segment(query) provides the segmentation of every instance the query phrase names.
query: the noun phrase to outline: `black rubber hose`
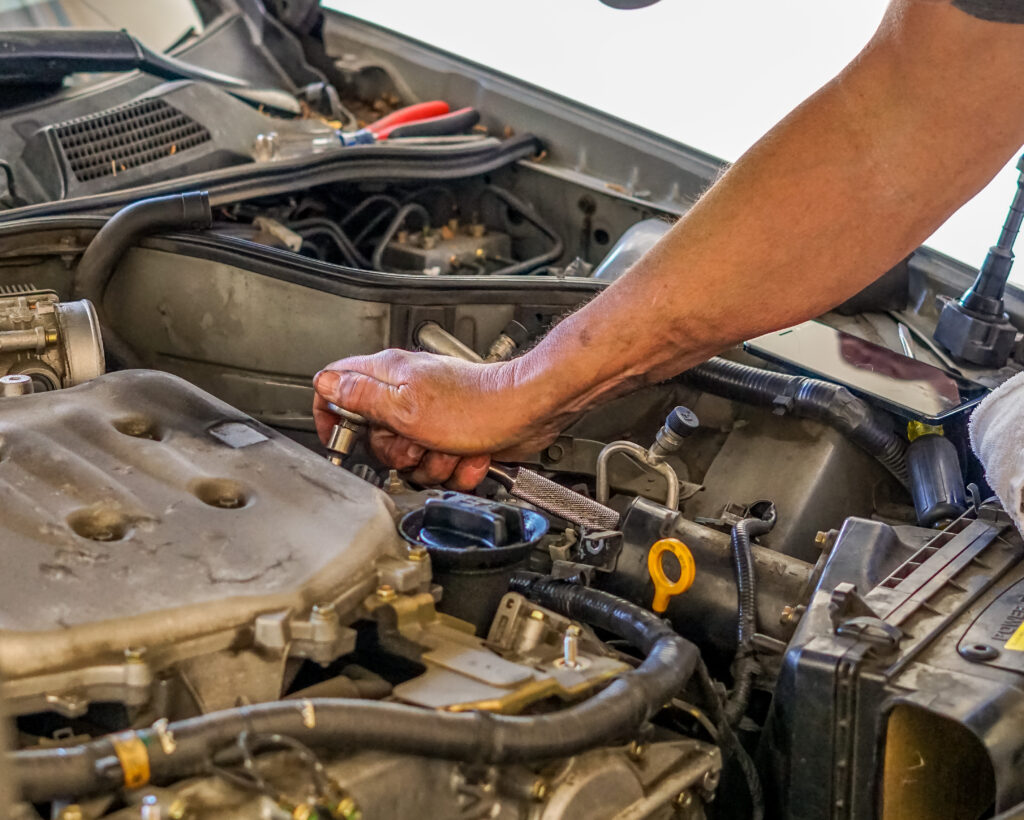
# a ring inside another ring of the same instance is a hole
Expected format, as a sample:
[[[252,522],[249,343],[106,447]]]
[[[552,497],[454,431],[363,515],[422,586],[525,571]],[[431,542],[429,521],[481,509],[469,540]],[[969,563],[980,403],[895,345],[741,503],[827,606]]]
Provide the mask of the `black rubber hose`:
[[[365,268],[368,264],[368,260],[359,252],[345,231],[337,224],[329,219],[320,217],[312,217],[285,224],[287,228],[299,234],[305,239],[318,235],[326,235],[331,239],[347,264],[352,266]]]
[[[754,405],[781,407],[799,416],[819,420],[831,425],[878,460],[905,486],[909,483],[905,457],[906,443],[871,407],[844,387],[820,380],[776,372],[737,363],[718,357],[714,357],[684,373],[684,380],[706,392]]]
[[[737,648],[733,666],[734,686],[725,706],[725,717],[730,726],[737,725],[746,711],[758,667],[754,654],[754,637],[757,626],[756,620],[757,588],[751,544],[753,538],[768,532],[774,527],[777,516],[774,505],[768,504],[761,517],[748,517],[737,522],[732,529],[731,542],[737,586]]]
[[[377,243],[374,249],[371,259],[372,271],[383,271],[382,258],[388,244],[394,237],[410,215],[414,213],[421,217],[424,227],[429,227],[431,216],[425,207],[417,203],[406,203],[400,207]]]
[[[696,668],[695,679],[702,694],[704,707],[717,729],[724,760],[732,760],[739,768],[746,782],[751,806],[750,820],[763,820],[765,812],[765,801],[759,773],[756,766],[730,725],[719,691],[703,662]]]
[[[212,753],[234,742],[240,732],[282,734],[311,746],[348,749],[385,749],[393,752],[485,764],[543,760],[569,756],[590,748],[624,741],[685,685],[701,660],[697,649],[651,613],[610,594],[524,573],[514,578],[513,587],[537,603],[622,637],[647,656],[638,668],[621,675],[601,691],[581,703],[555,713],[526,716],[506,716],[488,712],[446,713],[394,703],[336,699],[265,703],[222,711],[170,724],[161,734],[150,728],[132,733],[128,746],[147,749],[152,781],[165,783],[204,771]],[[116,734],[73,747],[17,751],[8,756],[27,801],[43,802],[62,796],[78,796],[119,787],[125,778],[114,749],[126,747]],[[160,740],[168,730],[175,743],[169,754]]]
[[[87,298],[93,303],[100,321],[105,348],[126,366],[138,366],[138,356],[110,327],[103,305],[103,298],[110,278],[117,264],[126,251],[142,236],[169,229],[188,230],[207,229],[213,224],[208,192],[202,191],[144,199],[127,206],[115,213],[95,235],[80,259],[74,274],[72,290],[76,298]]]
[[[549,249],[540,255],[500,269],[492,271],[491,275],[514,275],[526,273],[557,261],[562,255],[564,251],[564,244],[561,236],[540,217],[532,209],[528,204],[505,189],[494,185],[485,186],[484,192],[493,195],[532,224],[542,233],[550,239],[552,243]]]

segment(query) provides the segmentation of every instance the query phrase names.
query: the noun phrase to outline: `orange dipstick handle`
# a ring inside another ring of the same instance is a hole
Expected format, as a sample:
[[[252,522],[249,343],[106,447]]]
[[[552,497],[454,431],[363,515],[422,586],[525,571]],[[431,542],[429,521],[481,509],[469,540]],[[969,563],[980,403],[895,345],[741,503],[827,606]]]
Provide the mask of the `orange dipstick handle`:
[[[670,598],[686,591],[694,582],[696,571],[695,561],[688,547],[680,540],[673,538],[665,538],[655,542],[648,555],[648,570],[655,588],[652,610],[659,614],[666,611]],[[680,577],[673,582],[667,577],[663,564],[663,557],[666,552],[671,552],[677,558],[680,568]]]

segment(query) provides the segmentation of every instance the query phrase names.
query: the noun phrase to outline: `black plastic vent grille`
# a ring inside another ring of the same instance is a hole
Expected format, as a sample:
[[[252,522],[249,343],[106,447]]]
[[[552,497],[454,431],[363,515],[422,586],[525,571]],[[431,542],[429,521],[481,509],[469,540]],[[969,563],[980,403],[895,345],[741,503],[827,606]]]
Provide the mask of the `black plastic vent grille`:
[[[77,181],[84,182],[118,174],[194,147],[211,140],[210,132],[201,124],[159,99],[131,103],[52,126]]]

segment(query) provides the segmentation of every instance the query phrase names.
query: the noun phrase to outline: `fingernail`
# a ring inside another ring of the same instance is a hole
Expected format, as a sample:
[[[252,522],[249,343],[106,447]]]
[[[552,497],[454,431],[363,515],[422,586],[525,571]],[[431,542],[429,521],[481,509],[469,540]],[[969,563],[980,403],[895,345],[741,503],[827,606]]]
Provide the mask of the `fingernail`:
[[[312,379],[312,383],[315,389],[317,384],[320,377],[325,371],[321,370],[316,373]]]
[[[406,455],[411,459],[419,460],[423,455],[425,451],[423,447],[415,444],[410,444],[406,451]]]
[[[340,381],[340,374],[334,371],[321,371],[317,376],[314,385],[315,389],[322,394],[334,394]]]
[[[482,468],[488,466],[490,461],[490,456],[485,455],[467,458],[465,461],[466,465],[471,468],[476,469]]]

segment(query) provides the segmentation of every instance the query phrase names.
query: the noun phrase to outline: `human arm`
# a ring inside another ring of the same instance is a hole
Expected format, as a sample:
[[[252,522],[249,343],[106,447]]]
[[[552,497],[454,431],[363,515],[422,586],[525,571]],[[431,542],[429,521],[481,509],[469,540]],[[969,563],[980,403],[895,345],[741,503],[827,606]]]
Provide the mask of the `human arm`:
[[[863,288],[917,245],[992,177],[1024,140],[1024,27],[978,20],[945,3],[898,0],[891,5],[875,37],[843,72],[789,115],[745,154],[638,264],[600,296],[556,326],[533,350],[507,364],[470,366],[417,354],[387,354],[338,362],[328,367],[341,372],[336,387],[320,380],[319,393],[382,424],[377,450],[396,467],[419,466],[420,479],[443,480],[445,471],[462,487],[480,479],[482,459],[471,469],[453,456],[478,455],[532,445],[554,434],[579,412],[644,384],[662,380],[739,341],[816,316]],[[394,456],[414,444],[405,459]]]

